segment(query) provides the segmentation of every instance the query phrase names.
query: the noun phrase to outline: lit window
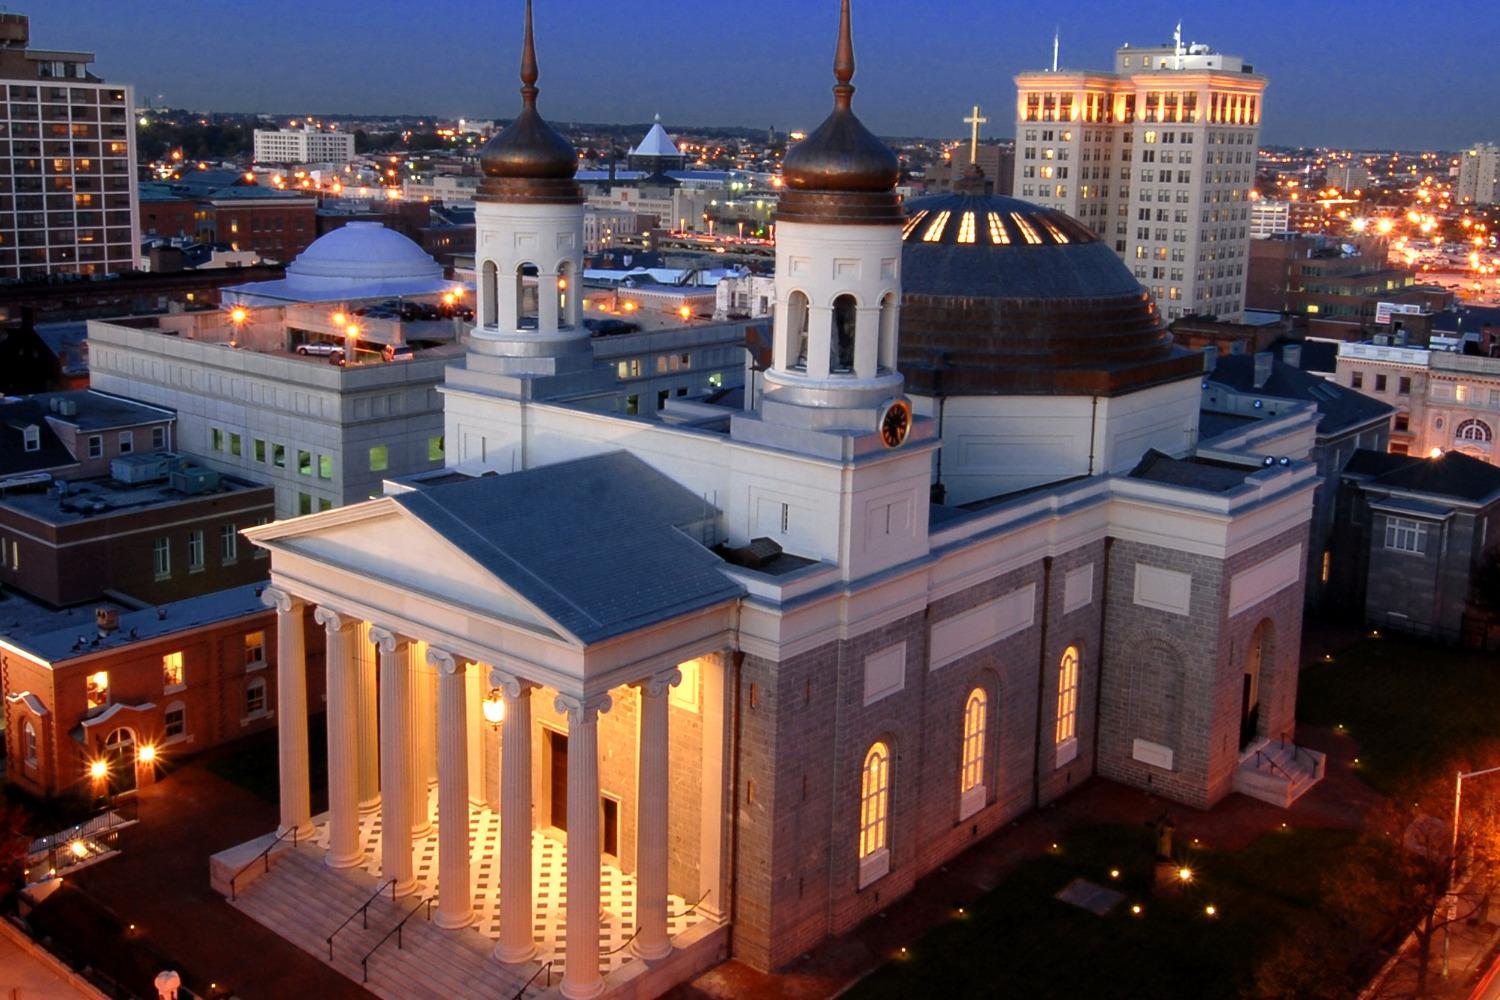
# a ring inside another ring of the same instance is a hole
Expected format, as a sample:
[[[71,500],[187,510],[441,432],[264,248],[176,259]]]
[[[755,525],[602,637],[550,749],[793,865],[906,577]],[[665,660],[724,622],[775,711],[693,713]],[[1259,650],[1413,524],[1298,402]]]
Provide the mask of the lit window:
[[[976,688],[970,694],[966,702],[964,711],[961,780],[960,790],[966,800],[971,792],[978,790],[982,793],[984,786],[984,758],[986,727],[986,696],[983,690]],[[965,816],[973,811],[965,808]]]
[[[427,454],[429,462],[442,462],[445,456],[444,435],[430,436],[427,445]]]
[[[1060,745],[1076,737],[1076,718],[1078,687],[1078,649],[1070,645],[1064,652],[1060,661],[1058,673],[1058,700],[1055,742]]]
[[[109,677],[107,672],[101,671],[86,676],[86,700],[87,708],[91,710],[105,707],[109,702]]]
[[[1492,433],[1490,427],[1485,423],[1476,419],[1465,420],[1455,431],[1457,439],[1467,441],[1486,443],[1492,440]],[[1461,390],[1467,387],[1459,386]]]
[[[991,242],[995,245],[1008,245],[1010,241],[1009,233],[1004,226],[998,213],[992,211],[988,213],[988,220]]]
[[[318,462],[318,475],[320,479],[329,480],[333,479],[333,461],[332,456],[326,455],[319,455]]]
[[[272,463],[275,468],[286,468],[286,449],[284,445],[278,444],[272,444]]]
[[[878,741],[870,749],[865,759],[862,772],[861,803],[861,814],[859,838],[859,859],[863,861],[886,849],[887,841],[890,757],[887,745]]]
[[[264,715],[266,711],[266,684],[264,678],[255,678],[248,683],[245,689],[245,710],[247,716],[254,717]]]
[[[971,244],[975,242],[976,221],[974,212],[965,212],[961,217],[960,225],[956,242],[963,244]]]
[[[951,211],[940,211],[923,233],[922,240],[926,242],[938,242],[941,238],[947,223],[951,215]]]
[[[1041,237],[1025,218],[1017,212],[1010,213],[1012,219],[1028,244],[1036,245],[1042,243]]]
[[[1391,517],[1386,522],[1385,549],[1418,554],[1425,554],[1425,543],[1426,525],[1420,522],[1407,519]]]
[[[29,768],[35,769],[38,765],[38,738],[37,731],[33,723],[28,718],[23,725],[23,748],[25,765]]]
[[[313,465],[312,454],[308,451],[302,450],[298,450],[297,455],[297,470],[300,475],[311,476],[313,471]]]
[[[1040,220],[1042,224],[1057,244],[1065,244],[1069,243],[1069,239],[1056,225],[1049,220],[1044,218]]]
[[[260,666],[265,664],[265,642],[264,631],[255,631],[244,635],[244,662],[247,667]]]
[[[910,218],[905,225],[902,236],[903,240],[909,237],[916,228],[929,215],[929,210],[922,210]]]
[[[168,690],[184,686],[183,654],[180,650],[164,655],[162,659],[163,673],[163,687]]]
[[[369,469],[373,472],[387,471],[389,464],[388,445],[376,445],[369,448]]]

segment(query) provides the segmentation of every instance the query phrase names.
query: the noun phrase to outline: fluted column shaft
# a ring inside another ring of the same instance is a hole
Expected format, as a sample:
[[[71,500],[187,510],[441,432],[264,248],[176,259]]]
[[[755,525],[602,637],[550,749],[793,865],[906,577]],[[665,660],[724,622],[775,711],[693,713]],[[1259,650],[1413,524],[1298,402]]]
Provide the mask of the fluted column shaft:
[[[505,716],[502,726],[502,747],[500,799],[501,809],[501,869],[500,936],[495,949],[495,956],[503,962],[524,962],[534,957],[537,950],[533,939],[534,891],[532,865],[531,692],[533,685],[498,670],[491,670],[491,685],[502,690],[505,700]]]
[[[365,858],[359,841],[358,734],[358,656],[355,646],[359,633],[358,622],[325,607],[319,607],[314,614],[315,621],[324,626],[326,635],[325,669],[327,693],[327,710],[329,847],[325,860],[330,867],[343,868],[358,866]]]
[[[639,684],[641,702],[638,756],[637,884],[636,903],[637,929],[633,950],[641,957],[651,959],[662,958],[672,951],[667,925],[668,809],[668,690],[681,681],[681,673],[674,667]]]
[[[381,842],[383,878],[396,880],[396,895],[409,894],[415,886],[412,852],[410,785],[414,778],[412,744],[412,673],[410,665],[410,639],[377,626],[370,631],[379,651],[380,688]]]
[[[361,812],[369,813],[378,808],[380,801],[380,781],[378,727],[377,660],[369,623],[361,621],[357,629],[358,753],[359,804]]]
[[[437,670],[438,696],[438,779],[439,901],[434,920],[441,928],[464,928],[473,921],[469,827],[467,705],[466,674],[470,664],[442,650],[428,649],[428,660]]]
[[[556,700],[556,709],[566,713],[569,721],[568,752],[567,904],[566,909],[565,971],[561,986],[562,995],[572,1000],[585,1000],[599,995],[605,987],[598,968],[599,954],[601,852],[599,822],[598,715],[612,705],[608,694],[582,699],[561,695]]]
[[[309,778],[305,640],[303,631],[305,603],[281,588],[267,587],[262,594],[263,602],[277,609],[277,713],[280,820],[279,832],[284,833],[296,829],[298,838],[312,834]]]
[[[430,796],[430,783],[435,771],[435,674],[428,663],[414,655],[412,659],[413,683],[411,694],[411,704],[413,716],[412,743],[414,758],[414,770],[410,787],[412,832],[414,839],[420,839],[431,833]]]

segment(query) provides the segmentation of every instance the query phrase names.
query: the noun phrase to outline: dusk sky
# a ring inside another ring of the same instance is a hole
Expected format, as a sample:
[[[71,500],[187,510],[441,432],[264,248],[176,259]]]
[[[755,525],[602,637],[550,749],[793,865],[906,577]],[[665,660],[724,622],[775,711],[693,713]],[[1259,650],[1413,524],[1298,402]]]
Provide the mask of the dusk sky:
[[[1186,37],[1244,57],[1268,78],[1263,143],[1454,149],[1500,136],[1500,89],[1485,85],[1484,53],[1468,42],[1500,38],[1500,4],[1335,0],[1310,6],[1283,0],[1248,3],[1082,2],[1031,4],[982,0],[855,0],[857,111],[877,133],[956,137],[971,104],[983,104],[992,119],[986,135],[1012,134],[1015,72],[1050,65],[1053,26],[1061,26],[1063,67],[1106,69],[1118,44],[1168,41],[1179,17]],[[216,0],[159,0],[151,5],[117,0],[23,0],[10,8],[31,14],[33,46],[97,51],[97,72],[137,87],[137,97],[197,110],[329,113],[423,113],[449,117],[507,118],[514,112],[522,0],[366,0],[353,6],[267,0],[254,4]],[[838,3],[833,0],[761,0],[757,3],[669,0],[640,4],[587,0],[536,0],[543,113],[557,121],[642,122],[659,112],[667,124],[811,128],[828,108]]]

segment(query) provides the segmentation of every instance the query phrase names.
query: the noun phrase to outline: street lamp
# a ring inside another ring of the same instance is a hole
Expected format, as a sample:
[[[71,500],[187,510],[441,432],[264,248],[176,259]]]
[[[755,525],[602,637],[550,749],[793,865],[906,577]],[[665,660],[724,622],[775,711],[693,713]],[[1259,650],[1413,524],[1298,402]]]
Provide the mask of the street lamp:
[[[1451,925],[1456,916],[1457,899],[1453,889],[1457,873],[1457,859],[1462,789],[1465,780],[1500,772],[1500,767],[1492,767],[1486,769],[1456,773],[1452,828],[1452,837],[1449,861],[1448,882],[1449,907],[1448,920],[1444,926],[1444,936],[1442,962],[1442,973],[1445,978],[1449,970],[1449,945],[1451,934]]]

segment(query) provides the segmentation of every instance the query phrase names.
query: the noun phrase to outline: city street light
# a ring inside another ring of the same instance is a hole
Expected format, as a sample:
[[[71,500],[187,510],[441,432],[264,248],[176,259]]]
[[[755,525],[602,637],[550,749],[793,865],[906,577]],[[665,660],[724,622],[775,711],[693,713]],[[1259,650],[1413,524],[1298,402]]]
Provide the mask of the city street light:
[[[1449,945],[1451,934],[1451,925],[1456,916],[1457,901],[1454,884],[1457,874],[1457,857],[1459,837],[1459,827],[1463,784],[1465,780],[1500,772],[1500,767],[1492,767],[1486,769],[1456,773],[1452,828],[1452,837],[1449,861],[1448,882],[1449,908],[1448,920],[1444,925],[1444,936],[1442,962],[1442,973],[1445,978],[1449,970]]]

